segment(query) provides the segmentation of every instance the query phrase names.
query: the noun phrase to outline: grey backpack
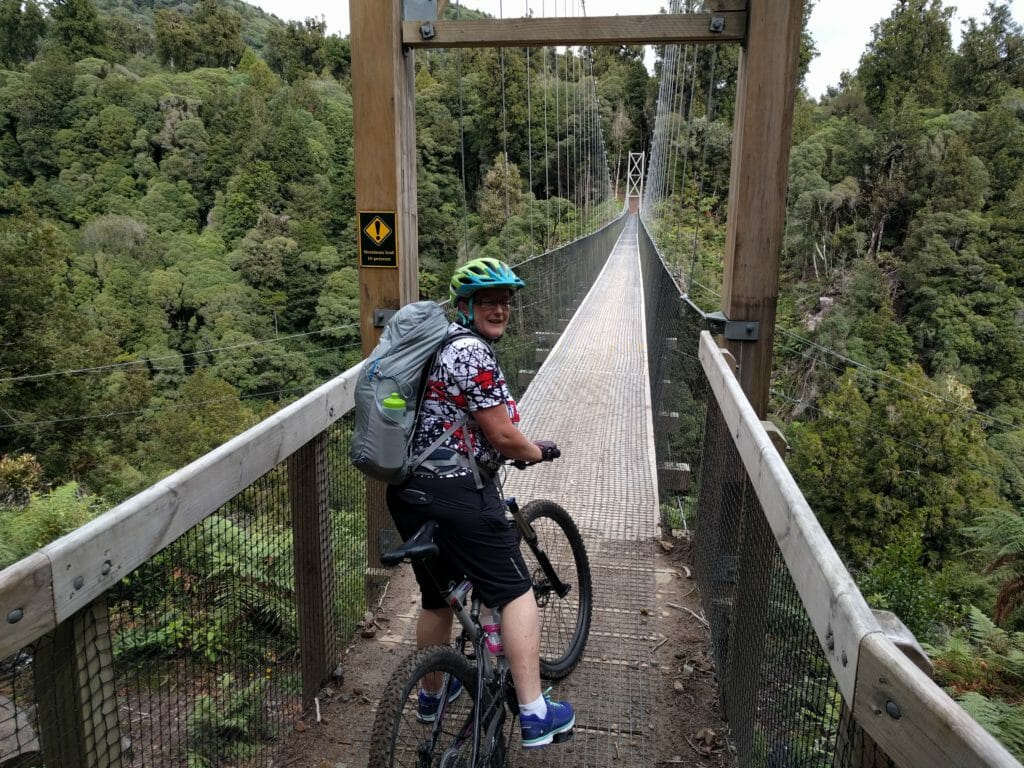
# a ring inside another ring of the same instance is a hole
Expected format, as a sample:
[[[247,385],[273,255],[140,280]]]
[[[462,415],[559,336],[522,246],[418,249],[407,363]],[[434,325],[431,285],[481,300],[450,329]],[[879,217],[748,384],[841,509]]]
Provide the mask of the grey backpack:
[[[440,305],[430,300],[403,305],[386,323],[377,346],[364,363],[355,386],[355,424],[350,450],[350,462],[367,476],[393,484],[399,483],[466,421],[465,417],[457,421],[428,448],[415,457],[409,454],[426,377],[435,359],[447,342],[463,334],[448,334],[449,322]]]

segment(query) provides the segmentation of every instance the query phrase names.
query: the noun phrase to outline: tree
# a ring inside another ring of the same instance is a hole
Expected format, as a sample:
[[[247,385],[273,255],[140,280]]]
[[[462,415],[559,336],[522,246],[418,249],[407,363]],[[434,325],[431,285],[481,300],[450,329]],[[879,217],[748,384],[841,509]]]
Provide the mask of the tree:
[[[923,106],[943,106],[948,94],[949,73],[953,56],[949,25],[954,8],[943,8],[942,0],[897,0],[890,16],[872,27],[873,37],[861,59],[857,77],[863,85],[868,106],[877,114],[887,102],[901,103],[910,97]]]
[[[39,42],[45,31],[45,20],[39,4],[33,0],[0,0],[0,66],[13,69],[23,66],[34,58],[39,46]]]
[[[854,566],[865,566],[881,556],[890,542],[920,537],[922,563],[934,571],[961,552],[965,543],[962,528],[983,511],[999,505],[987,447],[968,390],[951,378],[932,383],[917,366],[890,367],[873,377],[850,370],[843,376],[835,390],[821,399],[817,420],[792,425],[791,469],[832,541]]]
[[[187,71],[195,67],[196,52],[198,48],[198,35],[194,26],[181,12],[161,8],[156,10],[154,15],[156,30],[156,47],[157,55],[161,63],[179,71]]]
[[[53,35],[66,49],[70,57],[75,60],[91,56],[106,58],[106,34],[92,0],[50,0],[49,15]]]
[[[521,177],[518,166],[509,162],[506,154],[502,153],[495,156],[493,163],[486,173],[479,195],[478,206],[480,213],[482,230],[487,237],[499,233],[512,217],[520,215],[523,210],[524,200]]]
[[[238,64],[246,46],[241,37],[241,19],[238,13],[230,8],[224,7],[216,0],[201,0],[193,18],[198,46],[197,63],[201,66],[230,68]]]
[[[993,106],[1008,89],[1024,87],[1024,38],[1021,26],[1014,22],[1009,5],[989,2],[986,12],[987,23],[980,27],[974,18],[967,20],[958,53],[954,60],[951,82],[954,95],[952,102],[961,109],[982,110]]]
[[[322,18],[306,18],[304,22],[290,21],[285,27],[273,26],[267,30],[267,62],[273,71],[282,76],[287,82],[291,83],[304,76],[316,75],[328,63],[326,45],[326,21]],[[342,66],[344,57],[332,44],[333,67]]]

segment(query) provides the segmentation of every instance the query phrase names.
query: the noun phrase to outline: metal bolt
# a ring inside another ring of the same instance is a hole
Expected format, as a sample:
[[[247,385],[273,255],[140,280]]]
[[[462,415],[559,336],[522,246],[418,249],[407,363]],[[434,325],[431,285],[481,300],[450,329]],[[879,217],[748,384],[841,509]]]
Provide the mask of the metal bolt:
[[[20,621],[24,617],[24,612],[22,608],[17,608],[10,611],[7,616],[7,622],[10,624],[14,624]]]
[[[101,567],[101,574],[105,576],[109,574],[112,569],[112,564],[110,560],[105,561]]]
[[[436,36],[436,31],[432,23],[428,21],[422,24],[420,28],[420,32],[422,40],[430,40]]]
[[[887,701],[885,707],[886,711],[892,718],[897,720],[901,718],[902,714],[900,707],[895,703],[891,701]]]
[[[713,16],[710,22],[709,30],[715,33],[720,33],[724,31],[725,25],[725,17]]]
[[[84,576],[77,576],[73,581],[73,586],[75,590],[80,590],[84,585]]]

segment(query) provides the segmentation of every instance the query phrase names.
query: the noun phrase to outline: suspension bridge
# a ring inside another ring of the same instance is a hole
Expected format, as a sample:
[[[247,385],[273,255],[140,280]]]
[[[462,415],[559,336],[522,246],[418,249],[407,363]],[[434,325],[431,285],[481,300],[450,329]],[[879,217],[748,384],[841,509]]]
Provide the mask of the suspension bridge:
[[[515,764],[652,765],[657,734],[643,728],[650,710],[649,631],[637,617],[656,610],[653,563],[660,502],[689,483],[696,510],[695,568],[731,739],[741,766],[1017,766],[1013,758],[929,680],[924,655],[895,619],[870,611],[784,465],[784,446],[764,423],[801,2],[719,2],[706,12],[647,17],[447,21],[429,3],[406,3],[421,14],[403,18],[399,2],[352,4],[353,77],[356,96],[357,217],[374,213],[379,242],[361,254],[362,333],[365,350],[373,347],[386,311],[417,297],[415,147],[410,49],[656,43],[666,46],[654,135],[647,159],[631,158],[622,213],[572,233],[571,242],[516,264],[529,287],[500,352],[514,390],[524,392],[525,431],[554,439],[565,448],[565,462],[516,479],[516,495],[553,498],[574,512],[595,563],[596,605],[591,646],[565,692],[584,701],[574,749],[513,756]],[[0,766],[269,765],[290,724],[315,705],[359,619],[387,578],[376,557],[388,527],[380,486],[365,482],[347,463],[355,367],[99,518],[0,573]],[[683,76],[698,46],[741,44],[721,313],[710,315],[698,309],[650,235],[649,220],[680,178],[702,185],[700,168],[678,171],[693,104]],[[555,161],[557,185],[570,178],[577,208],[597,210],[611,192],[594,88],[581,87],[571,97],[582,143]],[[231,641],[189,620],[197,601],[214,601],[253,630]],[[167,653],[185,638],[204,654]],[[206,578],[192,580],[186,561]]]

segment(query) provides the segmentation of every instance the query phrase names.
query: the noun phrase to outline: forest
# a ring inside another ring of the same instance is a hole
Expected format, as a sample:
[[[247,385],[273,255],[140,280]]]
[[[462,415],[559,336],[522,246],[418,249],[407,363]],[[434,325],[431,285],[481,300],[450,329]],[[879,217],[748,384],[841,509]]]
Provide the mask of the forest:
[[[237,0],[0,0],[0,565],[11,562],[151,484],[359,360],[349,44],[315,19],[283,22]],[[950,8],[940,0],[895,0],[890,15],[878,21],[857,69],[819,101],[799,93],[795,111],[773,385],[773,416],[790,440],[789,466],[872,606],[896,612],[931,652],[938,681],[1019,757],[1024,755],[1024,230],[1024,33],[1004,3],[991,2],[983,18],[966,21],[954,46]],[[627,153],[650,149],[663,56],[648,73],[639,46],[612,49],[471,51],[416,54],[421,296],[439,299],[455,264],[476,255],[498,255],[514,262],[587,232],[607,211],[604,193],[622,196]],[[677,64],[682,85],[666,195],[648,222],[665,257],[702,309],[717,310],[729,180],[729,154],[737,52],[724,47],[689,49]],[[816,54],[814,40],[804,32],[802,67]]]

